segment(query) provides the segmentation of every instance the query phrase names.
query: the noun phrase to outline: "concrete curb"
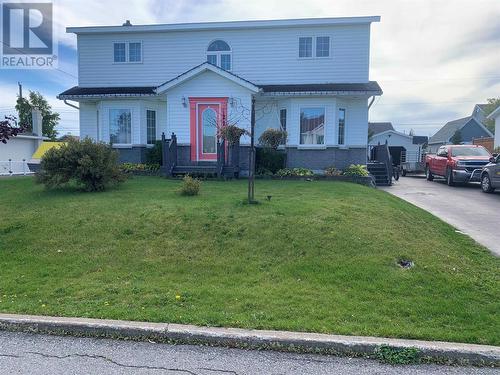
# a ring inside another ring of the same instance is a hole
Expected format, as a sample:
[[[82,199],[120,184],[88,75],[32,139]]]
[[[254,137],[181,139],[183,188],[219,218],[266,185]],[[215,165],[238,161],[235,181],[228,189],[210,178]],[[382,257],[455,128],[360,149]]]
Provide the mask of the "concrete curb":
[[[483,345],[386,338],[335,335],[280,331],[252,330],[233,328],[202,327],[190,325],[109,320],[6,314],[0,314],[0,330],[92,337],[105,337],[143,341],[150,340],[160,342],[186,344],[198,344],[218,346],[327,354],[374,358],[377,351],[383,344],[397,349],[406,348],[417,348],[420,361],[453,364],[500,367],[500,347]]]

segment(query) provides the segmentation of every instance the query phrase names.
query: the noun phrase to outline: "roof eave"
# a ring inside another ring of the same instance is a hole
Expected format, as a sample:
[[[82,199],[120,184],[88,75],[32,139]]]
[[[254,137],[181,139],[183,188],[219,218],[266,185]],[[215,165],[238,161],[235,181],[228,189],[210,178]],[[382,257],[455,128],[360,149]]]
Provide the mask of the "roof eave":
[[[500,115],[500,107],[499,105],[496,109],[487,116],[487,119],[493,119]]]
[[[380,16],[363,16],[361,17],[314,18],[296,19],[268,20],[236,21],[220,22],[187,23],[173,24],[140,25],[124,26],[101,26],[79,27],[70,27],[66,28],[66,33],[85,34],[116,33],[158,32],[221,30],[244,29],[292,27],[315,26],[350,25],[359,24],[367,24],[380,21]]]

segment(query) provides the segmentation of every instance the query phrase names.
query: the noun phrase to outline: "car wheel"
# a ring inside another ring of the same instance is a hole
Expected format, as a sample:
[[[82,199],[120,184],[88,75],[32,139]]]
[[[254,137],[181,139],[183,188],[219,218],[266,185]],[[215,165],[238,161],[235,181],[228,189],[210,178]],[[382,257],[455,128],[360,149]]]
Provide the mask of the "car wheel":
[[[495,189],[492,187],[490,178],[488,174],[486,173],[485,172],[481,178],[481,185],[482,191],[486,193],[490,193],[494,192]]]
[[[425,169],[426,179],[429,181],[433,181],[434,177],[431,171],[429,166],[427,165]]]
[[[448,186],[454,186],[455,184],[453,178],[453,174],[451,169],[449,167],[446,172],[446,182]]]

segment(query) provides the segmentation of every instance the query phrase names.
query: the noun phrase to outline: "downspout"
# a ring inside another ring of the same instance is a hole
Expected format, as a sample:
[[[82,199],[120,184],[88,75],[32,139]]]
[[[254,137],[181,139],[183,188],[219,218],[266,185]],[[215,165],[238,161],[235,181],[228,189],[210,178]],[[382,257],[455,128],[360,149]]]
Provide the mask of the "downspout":
[[[372,96],[372,99],[368,106],[368,111],[372,105],[373,104],[375,100],[375,96]]]
[[[78,110],[80,109],[79,107],[75,105],[70,103],[65,99],[63,100],[64,104],[65,104],[69,106]]]

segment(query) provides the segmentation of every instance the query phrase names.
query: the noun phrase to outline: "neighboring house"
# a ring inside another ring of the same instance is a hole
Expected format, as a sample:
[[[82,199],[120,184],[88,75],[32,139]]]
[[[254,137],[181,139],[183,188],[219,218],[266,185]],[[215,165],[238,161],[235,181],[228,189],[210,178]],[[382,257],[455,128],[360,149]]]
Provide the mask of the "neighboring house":
[[[436,153],[440,146],[452,143],[452,139],[455,133],[459,130],[463,144],[471,144],[474,138],[493,137],[492,133],[479,121],[473,115],[459,119],[455,120],[449,122],[430,138],[428,152]]]
[[[255,140],[267,128],[285,128],[288,134],[286,146],[288,167],[305,167],[320,171],[332,165],[342,168],[352,163],[366,163],[368,130],[368,99],[383,93],[378,84],[369,78],[370,25],[381,17],[348,17],[339,18],[148,25],[132,26],[129,21],[122,26],[74,27],[66,31],[77,34],[79,85],[59,94],[58,99],[80,101],[80,136],[113,143],[120,152],[122,161],[139,162],[144,161],[146,149],[164,134],[176,133],[179,164],[215,161],[217,134],[214,125],[226,121],[249,130],[252,104],[255,98],[256,120]],[[249,136],[241,138],[240,163],[244,169],[248,162]]]
[[[32,158],[32,156],[45,139],[46,140],[49,138],[42,136],[42,122],[41,113],[38,112],[33,118],[33,132],[20,134],[9,139],[6,144],[0,143],[0,175],[5,175],[24,174],[30,172],[28,165],[28,163]]]
[[[485,110],[487,104],[476,104],[471,115],[473,117],[481,123],[484,124],[487,117]]]
[[[424,136],[412,136],[395,130],[390,122],[383,122],[375,123],[369,122],[369,132],[371,136],[369,140],[369,147],[387,143],[394,163],[395,165],[399,165],[403,162],[414,162],[421,161],[428,139]]]
[[[494,147],[495,149],[499,147],[500,147],[500,106],[487,116],[488,119],[491,119],[495,121],[495,128],[494,143]]]

